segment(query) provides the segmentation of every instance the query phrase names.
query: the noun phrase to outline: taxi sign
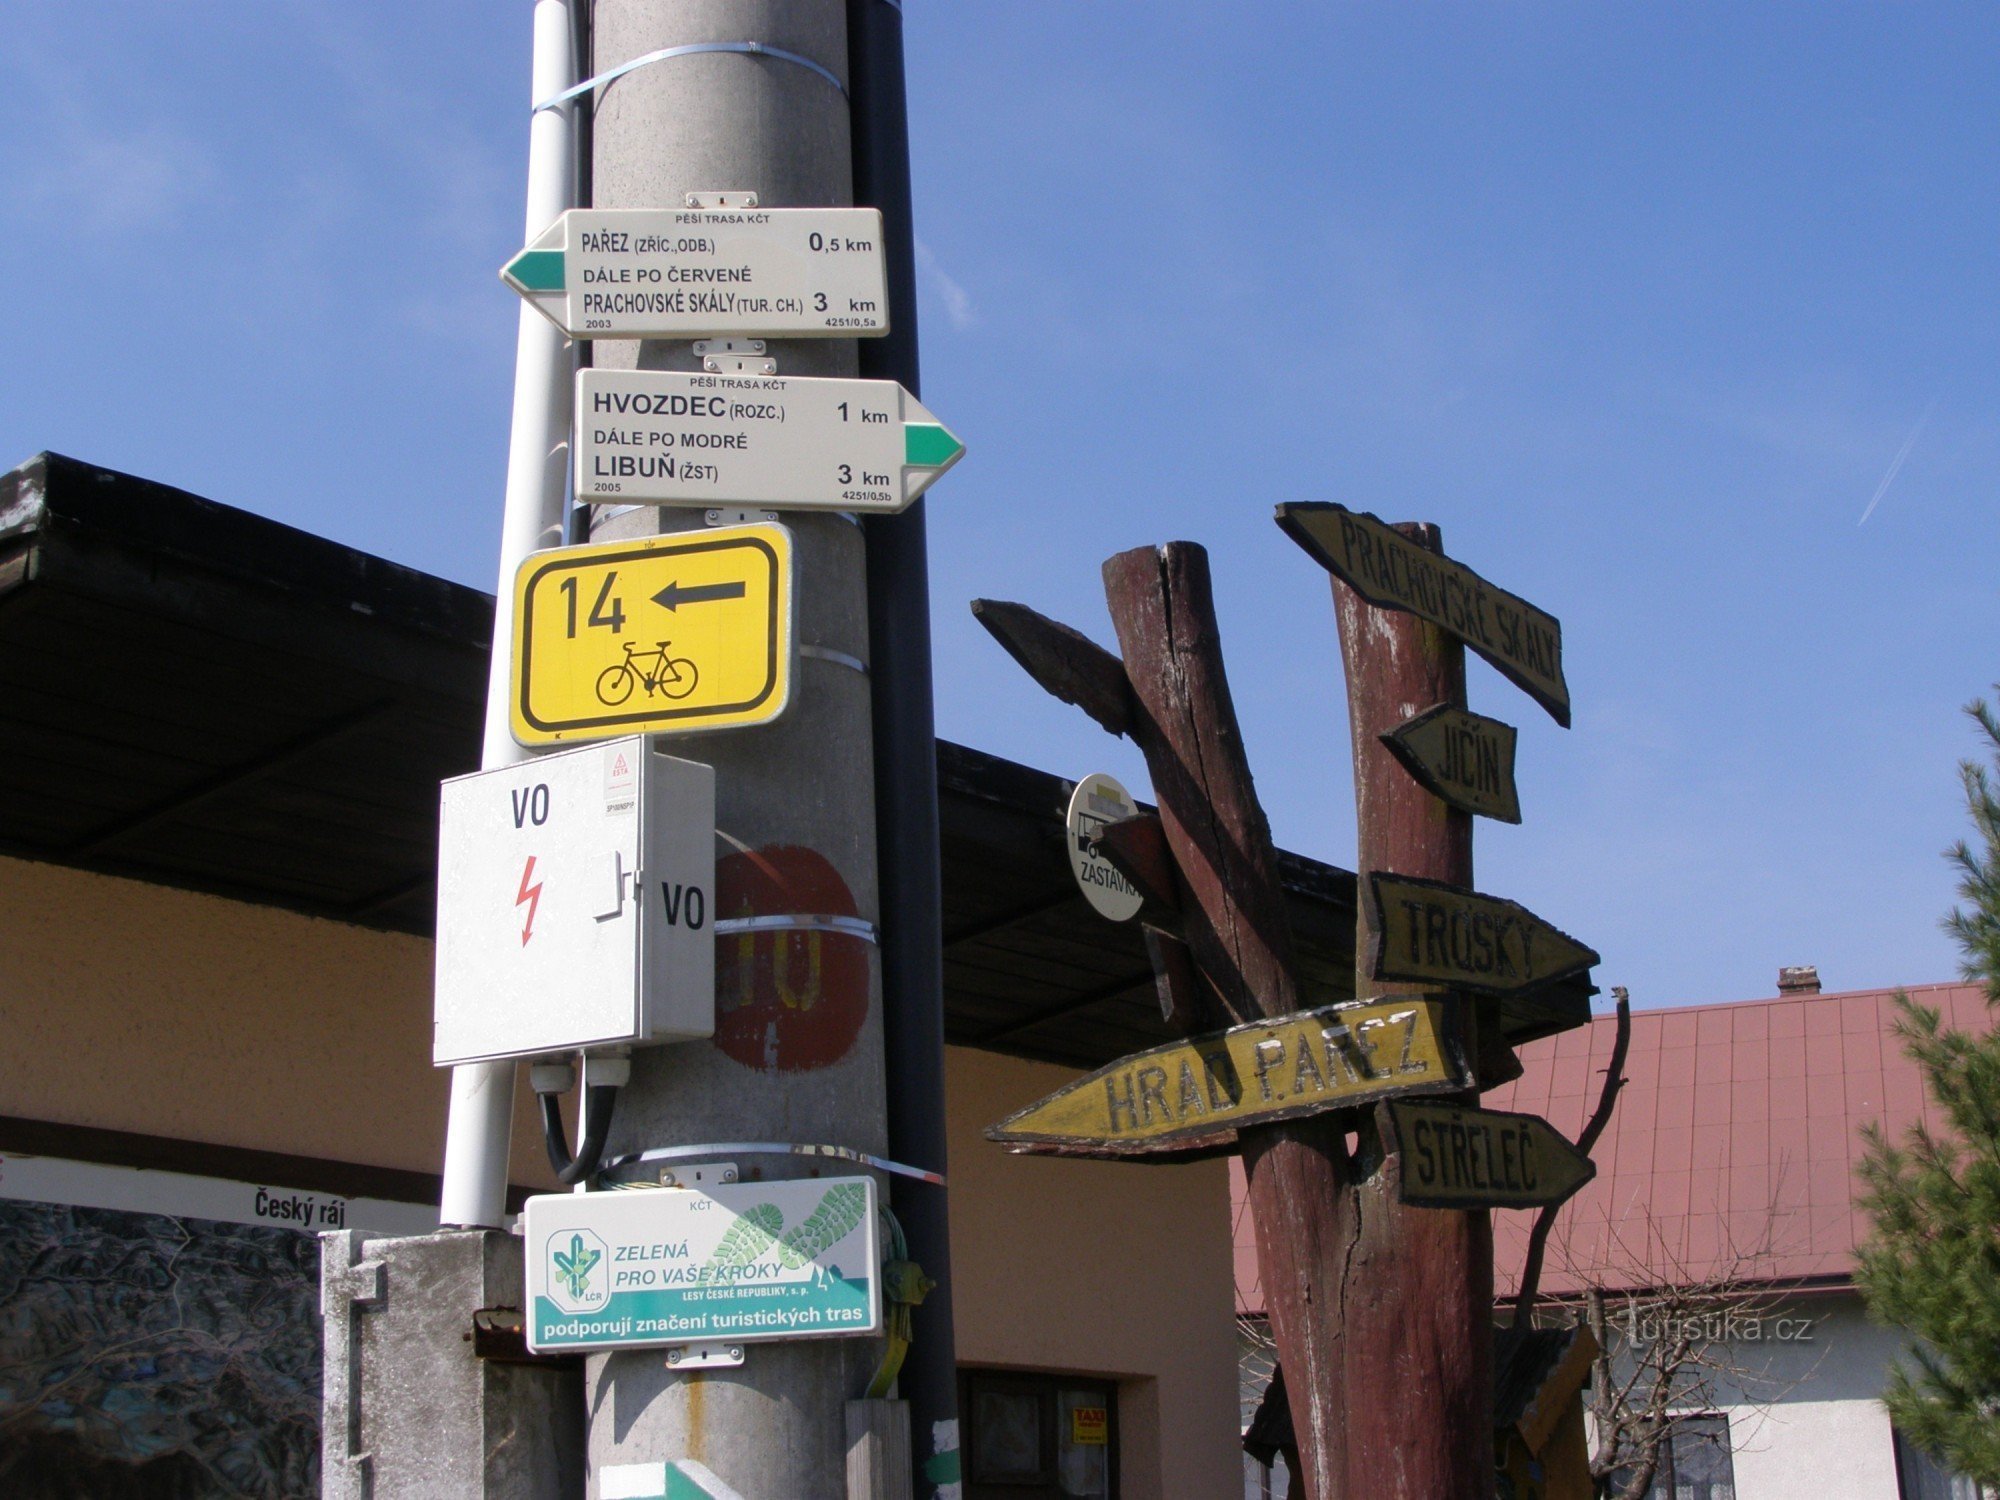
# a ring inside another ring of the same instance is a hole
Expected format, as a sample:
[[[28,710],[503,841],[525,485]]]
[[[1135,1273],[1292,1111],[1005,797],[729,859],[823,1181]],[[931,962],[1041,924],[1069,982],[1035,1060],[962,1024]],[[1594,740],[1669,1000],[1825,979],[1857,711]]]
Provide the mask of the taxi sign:
[[[532,553],[515,576],[510,705],[511,732],[523,745],[541,745],[625,735],[730,728],[766,723],[782,713],[790,695],[794,649],[793,551],[790,532],[779,524],[714,529]]]

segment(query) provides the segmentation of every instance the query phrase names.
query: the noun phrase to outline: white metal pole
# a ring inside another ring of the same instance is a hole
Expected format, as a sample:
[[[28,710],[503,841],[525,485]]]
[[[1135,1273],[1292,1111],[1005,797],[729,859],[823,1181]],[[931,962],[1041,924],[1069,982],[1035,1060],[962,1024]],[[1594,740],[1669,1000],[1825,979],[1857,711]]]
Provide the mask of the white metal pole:
[[[524,760],[531,754],[511,738],[507,705],[514,575],[528,553],[562,541],[569,421],[576,361],[573,347],[553,324],[524,301],[519,310],[517,358],[482,763],[485,770]],[[439,1218],[447,1226],[498,1227],[503,1223],[516,1068],[510,1061],[454,1067]],[[533,112],[530,129],[525,244],[575,203],[574,103]],[[533,15],[532,103],[548,100],[578,81],[568,0],[536,0]]]

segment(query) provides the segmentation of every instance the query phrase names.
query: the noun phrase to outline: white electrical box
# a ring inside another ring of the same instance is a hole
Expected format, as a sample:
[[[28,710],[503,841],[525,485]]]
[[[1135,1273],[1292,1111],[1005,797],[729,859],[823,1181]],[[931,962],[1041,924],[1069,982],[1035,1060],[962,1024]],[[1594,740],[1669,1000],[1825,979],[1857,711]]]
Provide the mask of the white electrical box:
[[[644,738],[628,736],[442,783],[433,1058],[437,1065],[710,1036],[714,1028],[714,773],[712,767],[655,753]]]

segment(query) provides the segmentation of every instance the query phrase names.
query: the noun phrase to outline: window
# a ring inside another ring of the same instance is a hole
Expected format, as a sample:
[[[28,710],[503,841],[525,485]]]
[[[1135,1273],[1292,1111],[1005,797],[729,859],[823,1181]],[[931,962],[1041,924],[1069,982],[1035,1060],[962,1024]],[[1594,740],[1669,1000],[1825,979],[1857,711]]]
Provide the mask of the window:
[[[1722,1414],[1706,1414],[1677,1418],[1660,1461],[1646,1500],[1735,1500],[1728,1419]]]
[[[960,1375],[961,1451],[966,1468],[966,1500],[1116,1500],[1115,1458],[1117,1437],[1114,1387],[1110,1383],[1087,1378],[1022,1372],[962,1371]]]
[[[1939,1461],[1914,1446],[1899,1430],[1893,1436],[1900,1500],[1995,1500],[1993,1491],[1951,1471]]]

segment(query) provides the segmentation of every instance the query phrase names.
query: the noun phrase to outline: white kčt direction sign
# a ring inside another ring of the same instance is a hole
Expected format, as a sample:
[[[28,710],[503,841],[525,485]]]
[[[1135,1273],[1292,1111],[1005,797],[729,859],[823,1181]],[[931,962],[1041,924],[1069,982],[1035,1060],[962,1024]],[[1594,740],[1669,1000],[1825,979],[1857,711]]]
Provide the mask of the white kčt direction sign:
[[[889,329],[881,214],[873,208],[724,209],[567,211],[501,270],[502,279],[573,338],[689,337],[715,335],[790,337],[878,337]]]
[[[964,445],[903,387],[895,381],[593,369],[579,372],[574,437],[577,499],[586,503],[759,504],[781,509],[830,509],[860,512],[901,512],[964,454]]]

